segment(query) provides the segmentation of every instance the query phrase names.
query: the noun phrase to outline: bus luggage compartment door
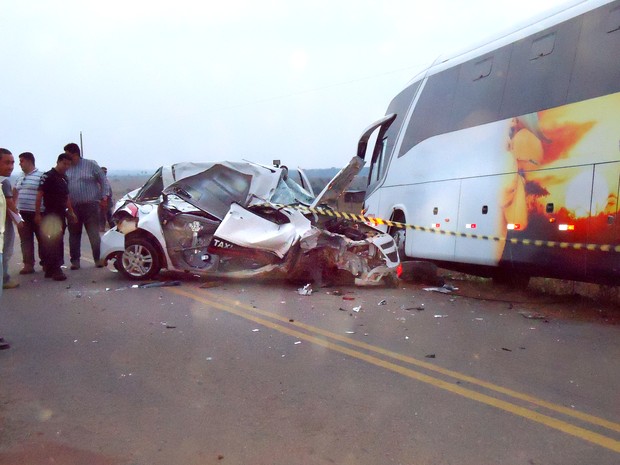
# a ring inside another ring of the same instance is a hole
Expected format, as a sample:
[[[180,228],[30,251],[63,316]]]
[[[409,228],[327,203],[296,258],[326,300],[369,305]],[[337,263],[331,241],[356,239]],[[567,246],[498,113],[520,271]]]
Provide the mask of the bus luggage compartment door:
[[[455,261],[481,265],[498,266],[505,248],[508,223],[515,223],[526,222],[527,214],[525,202],[525,191],[523,178],[517,173],[499,175],[475,177],[462,180],[457,232],[461,234],[456,238]]]
[[[411,211],[405,212],[407,222],[425,229],[423,230],[407,230],[406,255],[410,257],[425,258],[437,260],[454,261],[455,236],[451,234],[455,232],[458,212],[458,201],[461,181],[457,180],[433,182],[407,186],[398,191],[402,198],[408,199],[406,203],[411,206]],[[393,195],[396,195],[396,188]]]

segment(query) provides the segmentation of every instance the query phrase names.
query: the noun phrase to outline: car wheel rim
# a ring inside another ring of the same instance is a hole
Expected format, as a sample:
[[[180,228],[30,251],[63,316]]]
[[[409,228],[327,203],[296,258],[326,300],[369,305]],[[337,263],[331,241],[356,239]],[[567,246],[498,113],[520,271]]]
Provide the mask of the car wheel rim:
[[[147,248],[141,245],[136,244],[127,248],[123,254],[122,259],[122,264],[123,268],[129,275],[137,277],[145,276],[150,270],[153,264],[153,257]]]

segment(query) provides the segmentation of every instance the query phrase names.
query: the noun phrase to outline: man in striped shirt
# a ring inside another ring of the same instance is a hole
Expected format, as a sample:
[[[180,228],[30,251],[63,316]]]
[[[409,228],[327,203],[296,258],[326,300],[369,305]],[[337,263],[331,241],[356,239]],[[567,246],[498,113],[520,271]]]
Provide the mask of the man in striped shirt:
[[[85,228],[90,241],[93,257],[97,267],[102,267],[104,263],[100,259],[100,210],[107,207],[107,197],[104,191],[105,175],[95,160],[82,159],[78,144],[70,143],[64,147],[65,153],[72,157],[72,165],[66,173],[69,183],[69,197],[78,221],[68,223],[70,250],[71,270],[76,270],[80,268],[82,227]]]
[[[13,197],[19,212],[24,222],[23,226],[19,231],[23,261],[23,269],[19,272],[21,275],[34,273],[35,256],[34,247],[34,239],[36,236],[39,252],[39,260],[42,265],[41,242],[39,228],[35,221],[35,203],[42,172],[36,168],[34,155],[29,152],[24,152],[19,155],[19,164],[23,172],[19,176],[13,189]]]

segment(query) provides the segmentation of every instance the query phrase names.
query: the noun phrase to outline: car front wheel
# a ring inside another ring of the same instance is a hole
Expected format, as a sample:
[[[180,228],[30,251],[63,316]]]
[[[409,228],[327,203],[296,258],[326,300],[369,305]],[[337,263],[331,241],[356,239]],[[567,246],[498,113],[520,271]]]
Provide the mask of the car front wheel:
[[[119,269],[121,273],[129,279],[139,280],[151,279],[160,272],[161,264],[158,251],[151,242],[143,238],[133,238],[126,241],[125,249],[120,258]]]

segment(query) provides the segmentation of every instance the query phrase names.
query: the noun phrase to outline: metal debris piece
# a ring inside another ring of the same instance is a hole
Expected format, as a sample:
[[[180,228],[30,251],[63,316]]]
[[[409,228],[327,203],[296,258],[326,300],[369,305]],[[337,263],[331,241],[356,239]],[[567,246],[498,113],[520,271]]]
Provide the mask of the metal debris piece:
[[[512,352],[512,350],[508,348],[502,347],[502,350],[510,352]]]
[[[450,294],[451,292],[452,291],[443,287],[430,287],[428,288],[424,288],[425,291],[440,292],[438,293]]]
[[[148,288],[165,287],[180,286],[182,282],[178,281],[159,281],[161,282],[143,283],[138,285],[137,287],[142,288]]]
[[[448,315],[435,314],[434,317],[435,318],[444,318],[448,316]]]
[[[379,301],[377,305],[380,306],[388,304],[386,303],[388,302],[384,299],[380,301]]]
[[[298,294],[304,296],[308,296],[312,294],[313,290],[310,283],[307,283],[303,288],[299,288],[298,290]]]
[[[333,291],[327,291],[326,294],[331,295],[340,296],[344,293],[340,290],[335,290]]]
[[[253,329],[252,332],[257,332],[261,331],[257,328],[255,329]]]
[[[353,307],[352,310],[357,313],[359,313],[359,312],[361,309],[362,308],[361,305],[359,306]]]
[[[301,341],[297,341],[293,344],[297,345],[301,344]]]
[[[355,332],[353,331],[347,331],[344,333],[349,334],[355,334]]]

